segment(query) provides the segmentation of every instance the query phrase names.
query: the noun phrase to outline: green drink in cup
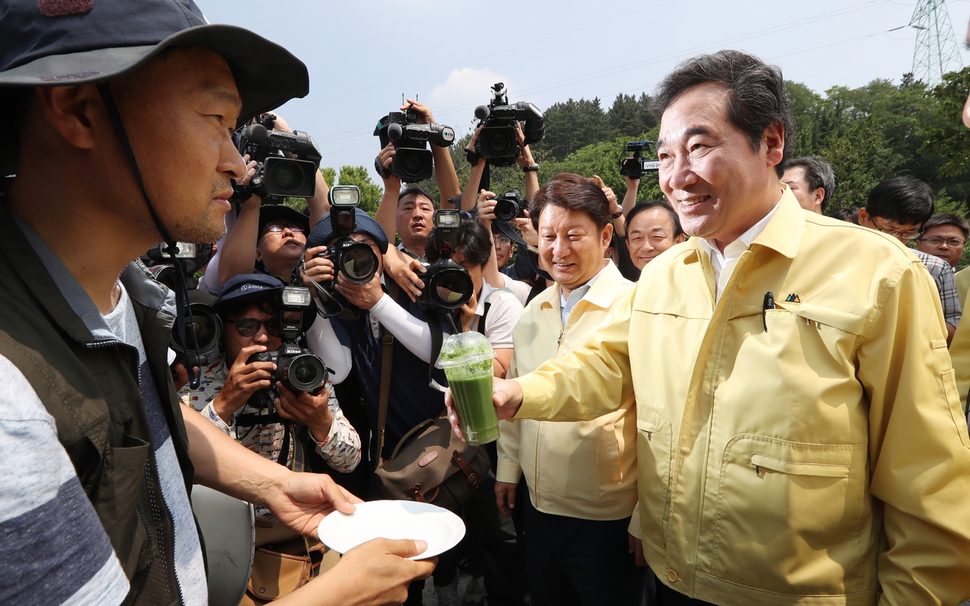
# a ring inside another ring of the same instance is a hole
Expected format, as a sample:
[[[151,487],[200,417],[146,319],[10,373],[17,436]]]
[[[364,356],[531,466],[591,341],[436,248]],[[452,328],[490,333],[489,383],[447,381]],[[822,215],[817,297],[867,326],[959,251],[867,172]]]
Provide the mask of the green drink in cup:
[[[461,428],[468,444],[484,444],[497,440],[500,433],[497,414],[492,398],[493,359],[496,354],[487,339],[477,331],[451,335],[444,341],[437,365],[444,369],[454,401]]]

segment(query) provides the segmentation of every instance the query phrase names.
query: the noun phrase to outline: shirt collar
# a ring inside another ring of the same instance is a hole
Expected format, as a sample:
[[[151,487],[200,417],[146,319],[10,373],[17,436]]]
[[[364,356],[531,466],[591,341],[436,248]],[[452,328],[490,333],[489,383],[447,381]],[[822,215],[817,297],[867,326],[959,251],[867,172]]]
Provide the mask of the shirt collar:
[[[804,228],[806,211],[802,209],[786,184],[782,184],[783,192],[779,202],[760,220],[736,240],[725,247],[725,254],[721,253],[713,243],[703,238],[697,238],[699,247],[710,254],[712,259],[728,260],[738,256],[752,245],[756,244],[770,248],[789,258],[793,258],[797,251]]]

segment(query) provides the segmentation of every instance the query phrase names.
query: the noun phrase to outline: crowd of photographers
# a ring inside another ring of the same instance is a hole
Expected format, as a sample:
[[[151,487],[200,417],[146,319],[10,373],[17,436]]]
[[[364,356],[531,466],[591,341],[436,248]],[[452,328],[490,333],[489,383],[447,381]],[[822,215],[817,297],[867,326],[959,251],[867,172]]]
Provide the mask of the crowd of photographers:
[[[609,257],[634,279],[645,262],[683,237],[675,213],[660,201],[636,206],[637,182],[650,165],[640,156],[649,143],[630,144],[634,154],[623,171],[630,187],[622,203],[599,177],[559,176],[560,189],[540,188],[537,165],[528,146],[543,137],[543,115],[532,103],[508,103],[503,84],[494,86],[490,103],[475,110],[480,122],[465,150],[471,174],[462,189],[449,150],[455,131],[436,122],[429,108],[412,100],[379,121],[375,133],[382,143],[374,165],[384,181],[384,193],[374,218],[361,211],[356,187],[328,186],[317,167],[320,155],[311,136],[293,129],[277,114],[263,114],[236,132],[236,142],[247,163],[246,176],[235,183],[227,234],[216,246],[179,243],[179,262],[186,274],[202,273],[190,283],[193,316],[186,345],[173,336],[174,370],[182,400],[249,449],[295,470],[327,473],[358,496],[380,498],[373,479],[374,468],[415,425],[443,414],[445,376],[434,365],[443,335],[466,331],[482,332],[495,350],[494,376],[524,371],[576,343],[594,324],[604,305],[598,290],[616,296],[630,285]],[[438,604],[460,604],[457,586],[459,568],[471,575],[463,603],[519,604],[562,603],[564,591],[616,596],[616,603],[639,603],[647,585],[627,531],[635,500],[633,451],[624,451],[620,497],[592,462],[581,495],[562,494],[547,504],[549,486],[532,482],[538,468],[552,465],[552,452],[539,461],[518,461],[519,440],[535,440],[550,424],[540,423],[487,446],[492,471],[460,512],[469,528],[465,542],[440,556],[433,578]],[[616,436],[632,445],[630,408],[592,424],[558,424],[568,432],[557,438],[570,448],[586,446],[592,457]],[[256,546],[307,557],[327,549],[285,531],[266,510],[258,510]],[[542,317],[520,324],[525,306],[536,297],[570,296],[556,330],[525,328]],[[497,194],[487,190],[489,167],[517,165],[523,170],[523,189]],[[174,272],[160,245],[143,257],[158,280],[176,288]],[[586,541],[563,548],[553,536],[578,531],[549,525],[560,518],[588,525]],[[281,203],[290,196],[307,198],[309,216]],[[538,245],[541,229],[561,243],[541,255]],[[424,580],[410,587],[408,604],[421,604]],[[593,246],[575,243],[577,229],[592,234]],[[440,200],[418,185],[433,176]],[[382,383],[386,384],[386,415],[379,429]],[[532,342],[514,358],[514,341]],[[569,564],[566,555],[587,554]],[[531,526],[534,539],[523,540]]]
[[[372,478],[375,467],[414,426],[443,413],[445,377],[435,365],[443,335],[480,331],[495,349],[494,376],[504,378],[524,374],[580,345],[655,257],[686,238],[677,214],[666,201],[638,201],[639,181],[658,167],[647,157],[652,141],[631,141],[620,170],[627,187],[622,201],[598,176],[558,175],[542,187],[529,145],[543,138],[543,114],[530,103],[509,104],[502,84],[494,85],[492,102],[475,110],[480,122],[464,152],[471,171],[462,189],[450,152],[455,131],[436,122],[427,106],[412,100],[380,120],[374,132],[381,144],[374,166],[384,181],[384,192],[374,218],[359,209],[359,191],[353,186],[328,186],[317,167],[321,157],[312,138],[273,114],[264,114],[236,133],[238,146],[248,164],[246,176],[237,182],[226,236],[215,246],[180,244],[183,270],[203,273],[192,294],[195,341],[185,345],[173,336],[174,365],[182,400],[247,448],[298,471],[326,473],[363,498],[382,498]],[[463,604],[531,604],[652,603],[655,583],[640,550],[636,518],[636,412],[632,399],[610,414],[592,421],[503,423],[502,438],[488,447],[492,472],[461,510],[469,532],[461,545],[441,555],[433,576],[438,605],[459,604],[458,570],[471,574]],[[826,163],[803,157],[788,162],[784,179],[804,208],[822,213],[835,185]],[[256,544],[304,557],[327,549],[282,529],[267,510],[260,510]],[[523,192],[488,192],[489,167],[517,165],[523,170]],[[949,225],[908,203],[903,210],[881,213],[894,224]],[[963,221],[960,235],[926,240],[956,259],[950,248],[963,247],[970,232]],[[288,196],[307,198],[309,216],[280,203]],[[424,580],[410,586],[408,604],[422,604]],[[171,266],[153,267],[156,278],[174,286]],[[418,185],[434,177],[440,200]],[[163,262],[161,246],[143,258],[149,264]],[[946,317],[952,334],[960,315]]]

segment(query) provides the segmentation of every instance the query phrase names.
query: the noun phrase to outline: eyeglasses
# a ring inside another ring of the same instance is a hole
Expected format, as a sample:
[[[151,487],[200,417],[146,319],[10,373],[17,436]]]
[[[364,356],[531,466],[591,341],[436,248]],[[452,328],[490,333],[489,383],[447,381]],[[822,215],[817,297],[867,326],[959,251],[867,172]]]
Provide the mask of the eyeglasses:
[[[251,337],[255,335],[259,332],[261,326],[265,327],[267,333],[271,336],[278,337],[280,334],[277,319],[261,320],[254,318],[241,318],[236,320],[227,320],[226,322],[234,324],[237,331],[241,336],[247,337]]]
[[[499,244],[504,245],[509,245],[511,242],[511,238],[506,235],[500,235],[494,237],[494,244],[499,245]]]
[[[264,225],[267,232],[282,232],[286,228],[293,232],[300,233],[304,233],[304,228],[302,225],[283,222],[271,222]]]
[[[907,231],[902,231],[898,229],[894,229],[889,227],[880,226],[875,216],[870,215],[870,220],[877,230],[888,235],[900,238],[907,241],[911,241],[916,239],[920,232],[919,228],[912,229]]]
[[[966,244],[966,240],[955,238],[946,239],[941,237],[932,237],[928,238],[923,238],[919,240],[933,246],[940,246],[945,243],[952,248],[961,248]]]

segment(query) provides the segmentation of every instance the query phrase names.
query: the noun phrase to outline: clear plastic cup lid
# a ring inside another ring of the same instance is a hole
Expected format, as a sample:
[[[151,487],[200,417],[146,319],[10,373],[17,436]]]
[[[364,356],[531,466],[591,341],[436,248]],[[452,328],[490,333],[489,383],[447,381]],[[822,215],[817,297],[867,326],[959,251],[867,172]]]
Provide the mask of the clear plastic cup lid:
[[[465,332],[451,335],[444,340],[436,366],[440,368],[463,366],[473,363],[493,359],[496,354],[487,338],[479,332]]]

